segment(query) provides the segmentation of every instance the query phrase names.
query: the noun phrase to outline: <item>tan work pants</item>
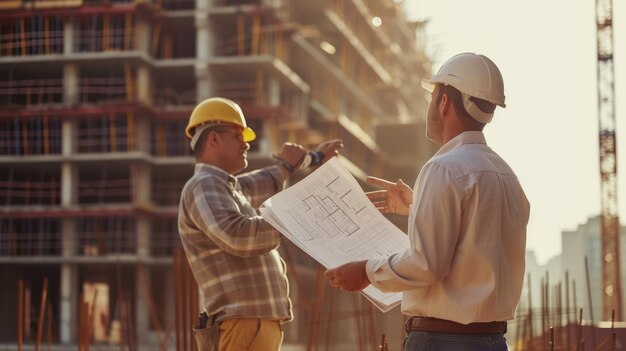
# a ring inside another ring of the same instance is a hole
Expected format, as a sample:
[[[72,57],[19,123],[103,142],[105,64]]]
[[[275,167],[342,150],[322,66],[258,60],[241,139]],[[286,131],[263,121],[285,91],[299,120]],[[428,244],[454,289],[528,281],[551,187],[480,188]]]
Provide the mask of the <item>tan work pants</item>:
[[[280,350],[283,338],[283,332],[279,322],[275,321],[258,319],[228,319],[219,324],[219,350],[238,351],[251,350],[272,351],[276,351]]]

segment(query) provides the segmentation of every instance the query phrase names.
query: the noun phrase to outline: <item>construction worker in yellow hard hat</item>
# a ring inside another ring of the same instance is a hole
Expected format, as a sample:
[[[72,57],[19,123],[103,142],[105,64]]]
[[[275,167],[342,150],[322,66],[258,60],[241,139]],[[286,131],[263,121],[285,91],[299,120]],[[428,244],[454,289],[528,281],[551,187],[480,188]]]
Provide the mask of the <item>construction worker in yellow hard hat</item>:
[[[293,318],[289,296],[289,288],[284,263],[277,250],[282,235],[260,217],[257,208],[262,202],[282,189],[286,178],[297,169],[306,166],[319,165],[337,154],[342,145],[341,140],[332,140],[320,144],[315,152],[309,152],[296,143],[284,143],[279,153],[275,154],[278,164],[247,173],[237,174],[247,167],[247,152],[256,135],[247,125],[242,109],[232,100],[217,97],[205,100],[196,106],[191,115],[185,132],[196,157],[195,171],[182,190],[178,219],[179,234],[193,273],[204,295],[203,308],[198,328],[194,330],[199,350],[279,350],[283,338],[281,325]]]
[[[492,119],[496,106],[505,107],[504,83],[498,67],[487,56],[471,53],[463,53],[450,58],[431,79],[423,81],[423,85],[431,94],[427,122],[427,137],[441,147],[423,167],[412,189],[401,180],[391,182],[371,177],[368,182],[381,186],[383,190],[367,194],[381,212],[408,215],[408,233],[410,245],[404,250],[385,257],[353,262],[329,270],[324,273],[331,285],[349,291],[359,291],[370,285],[386,292],[403,292],[402,312],[411,317],[405,325],[407,336],[404,350],[509,350],[504,336],[507,330],[507,321],[513,319],[520,296],[524,277],[526,233],[530,207],[520,182],[511,168],[486,142],[483,129]]]

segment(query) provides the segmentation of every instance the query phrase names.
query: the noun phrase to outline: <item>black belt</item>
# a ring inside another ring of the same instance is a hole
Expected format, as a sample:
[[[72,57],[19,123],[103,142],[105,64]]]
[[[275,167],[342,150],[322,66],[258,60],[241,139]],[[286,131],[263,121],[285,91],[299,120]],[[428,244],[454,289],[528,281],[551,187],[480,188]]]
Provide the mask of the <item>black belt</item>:
[[[212,326],[216,324],[217,314],[210,316],[205,312],[203,311],[199,316],[199,323],[197,327],[197,328],[202,329]]]
[[[480,322],[465,324],[455,322],[431,317],[411,317],[405,324],[405,329],[407,333],[414,331],[441,332],[446,333],[469,334],[494,334],[498,333],[503,334],[507,332],[507,322]]]

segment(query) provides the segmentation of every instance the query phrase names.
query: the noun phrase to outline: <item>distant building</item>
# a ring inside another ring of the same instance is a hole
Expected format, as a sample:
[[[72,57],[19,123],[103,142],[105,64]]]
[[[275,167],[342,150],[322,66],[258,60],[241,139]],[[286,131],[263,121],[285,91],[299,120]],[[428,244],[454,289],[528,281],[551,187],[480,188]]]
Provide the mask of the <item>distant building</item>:
[[[592,319],[596,322],[602,320],[602,299],[601,232],[600,215],[589,219],[586,223],[578,226],[575,230],[562,232],[562,250],[561,254],[552,258],[545,265],[538,265],[532,253],[527,253],[527,266],[526,273],[531,275],[532,304],[534,308],[541,308],[541,284],[547,281],[549,285],[549,306],[554,307],[556,302],[556,285],[560,283],[562,295],[561,299],[563,308],[567,302],[566,289],[566,272],[568,276],[570,310],[571,318],[578,318],[578,309],[583,308],[583,318],[588,321]],[[620,230],[620,245],[623,304],[626,298],[624,282],[626,281],[626,227],[622,226]],[[591,292],[591,302],[589,298],[585,268],[585,257],[587,257],[589,268],[589,285]],[[525,284],[523,304],[527,304],[528,280]],[[590,310],[590,301],[592,306]]]
[[[591,302],[594,322],[602,320],[602,297],[603,293],[602,272],[601,216],[596,216],[588,220],[587,223],[580,225],[575,231],[563,231],[562,236],[562,251],[561,258],[564,269],[566,268],[570,273],[570,277],[576,279],[577,283],[577,291],[579,298],[579,303],[583,310],[583,317],[586,319],[591,319],[585,271],[585,257],[587,257],[589,266],[589,276],[591,291]],[[622,294],[622,304],[626,303],[626,226],[620,226],[620,267]]]

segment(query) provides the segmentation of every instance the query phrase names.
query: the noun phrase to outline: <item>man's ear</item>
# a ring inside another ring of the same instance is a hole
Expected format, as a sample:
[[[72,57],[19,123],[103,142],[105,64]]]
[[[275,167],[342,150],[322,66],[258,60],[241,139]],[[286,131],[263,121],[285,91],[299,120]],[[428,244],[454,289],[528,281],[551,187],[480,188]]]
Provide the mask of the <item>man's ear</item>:
[[[449,112],[449,108],[451,107],[451,102],[448,95],[449,94],[443,93],[440,98],[439,103],[437,107],[439,110],[440,115],[443,116]]]
[[[207,141],[206,142],[212,146],[216,146],[219,145],[220,142],[219,133],[216,132],[211,130],[209,130],[205,132],[208,133],[206,137],[207,139]]]

